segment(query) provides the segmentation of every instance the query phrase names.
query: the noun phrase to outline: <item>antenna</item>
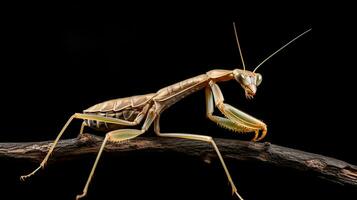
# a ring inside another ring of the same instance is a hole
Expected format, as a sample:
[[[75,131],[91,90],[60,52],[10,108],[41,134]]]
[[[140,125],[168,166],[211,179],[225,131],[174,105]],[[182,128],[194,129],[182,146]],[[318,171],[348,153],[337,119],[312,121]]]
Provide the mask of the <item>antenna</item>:
[[[244,72],[245,70],[245,63],[243,58],[241,49],[239,41],[237,32],[235,22],[233,22],[234,31],[236,40],[239,50],[240,56],[242,61]]]
[[[293,42],[297,39],[299,38],[308,32],[312,30],[312,28],[311,28],[307,30],[296,37],[280,48],[265,59],[259,64],[257,66],[254,70],[253,72],[255,72],[259,67],[273,56],[279,52]]]

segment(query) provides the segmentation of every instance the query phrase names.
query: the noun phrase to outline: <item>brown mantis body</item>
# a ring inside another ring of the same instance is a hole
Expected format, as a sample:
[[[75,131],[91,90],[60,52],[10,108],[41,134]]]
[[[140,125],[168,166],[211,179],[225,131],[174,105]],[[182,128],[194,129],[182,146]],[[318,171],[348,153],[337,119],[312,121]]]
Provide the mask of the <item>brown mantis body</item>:
[[[129,140],[138,136],[146,132],[151,125],[154,124],[154,130],[157,135],[161,137],[169,137],[182,138],[207,142],[211,144],[216,152],[220,160],[232,189],[232,193],[242,200],[243,198],[239,195],[219,150],[211,136],[183,133],[160,133],[160,114],[166,109],[187,96],[201,89],[205,89],[206,95],[206,114],[209,119],[224,128],[237,132],[254,132],[255,134],[252,140],[257,141],[261,140],[266,136],[267,130],[267,126],[261,121],[224,102],[224,97],[217,83],[235,79],[241,85],[245,92],[246,97],[250,99],[255,95],[258,86],[262,80],[262,76],[257,73],[248,71],[244,69],[226,70],[213,70],[201,75],[174,84],[161,89],[154,93],[111,100],[97,104],[83,111],[83,113],[77,113],[71,116],[58,135],[45,158],[41,163],[39,167],[29,174],[21,177],[22,181],[34,174],[40,169],[44,167],[50,155],[53,151],[57,143],[70,123],[75,119],[79,119],[84,120],[79,134],[82,134],[85,126],[107,132],[104,139],[93,166],[82,194],[78,195],[76,199],[80,199],[87,194],[88,188],[100,157],[107,142],[119,142]],[[276,53],[285,47],[293,41],[310,30],[308,30],[292,40],[270,56],[259,65],[256,69],[263,63]],[[223,117],[213,115],[214,106],[223,114]],[[136,126],[142,124],[140,129],[128,128]],[[238,46],[241,54],[239,43],[237,38]],[[244,65],[243,57],[241,56]]]

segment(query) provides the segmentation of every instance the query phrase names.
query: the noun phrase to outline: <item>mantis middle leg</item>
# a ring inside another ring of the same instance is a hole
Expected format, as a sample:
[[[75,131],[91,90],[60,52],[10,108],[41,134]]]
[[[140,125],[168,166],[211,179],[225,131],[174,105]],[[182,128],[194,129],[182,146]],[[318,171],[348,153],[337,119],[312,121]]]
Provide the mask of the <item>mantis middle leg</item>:
[[[165,137],[182,138],[186,139],[202,141],[210,143],[213,147],[218,156],[221,163],[223,167],[229,182],[232,188],[232,194],[235,194],[240,200],[244,199],[240,196],[227,168],[223,158],[217,146],[212,137],[203,135],[192,134],[182,133],[161,133],[160,130],[160,115],[158,114],[155,120],[154,125],[154,130],[157,135],[161,137]]]
[[[132,139],[144,133],[149,127],[152,123],[154,119],[153,115],[149,114],[146,119],[143,125],[141,130],[135,129],[121,129],[112,131],[106,134],[96,158],[85,186],[83,190],[82,194],[76,196],[76,200],[77,200],[86,196],[88,189],[90,183],[95,171],[97,165],[105,146],[108,141],[115,142],[119,142]]]

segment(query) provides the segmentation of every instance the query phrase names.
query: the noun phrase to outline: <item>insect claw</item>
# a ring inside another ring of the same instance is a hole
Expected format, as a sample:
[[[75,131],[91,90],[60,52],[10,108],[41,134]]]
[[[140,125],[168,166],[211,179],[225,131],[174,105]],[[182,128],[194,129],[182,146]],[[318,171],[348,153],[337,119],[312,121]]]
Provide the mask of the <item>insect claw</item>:
[[[20,176],[20,181],[27,181],[25,180],[31,176],[32,175],[22,175],[24,176]]]
[[[20,181],[25,181],[27,177],[28,179],[28,176],[27,176],[20,176]]]

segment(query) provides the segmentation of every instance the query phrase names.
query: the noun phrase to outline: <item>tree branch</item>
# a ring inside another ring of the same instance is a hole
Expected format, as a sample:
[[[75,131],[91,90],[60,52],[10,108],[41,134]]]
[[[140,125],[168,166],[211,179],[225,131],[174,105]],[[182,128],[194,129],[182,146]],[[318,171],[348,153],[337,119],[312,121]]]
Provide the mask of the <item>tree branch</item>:
[[[299,170],[314,172],[319,177],[337,183],[357,187],[357,166],[329,157],[280,146],[268,143],[258,143],[245,141],[222,139],[215,139],[216,142],[225,158],[231,160],[248,160],[262,162],[276,166],[287,167]],[[155,152],[172,151],[187,154],[193,156],[200,156],[205,155],[212,159],[216,157],[211,147],[207,143],[182,139],[139,137],[122,144],[108,143],[105,149],[106,152],[127,152],[141,150],[151,151]],[[103,138],[88,134],[84,134],[78,138],[63,140],[59,142],[49,162],[62,160],[73,159],[81,155],[91,153],[97,153]],[[7,158],[26,159],[32,161],[41,162],[48,151],[52,141],[44,141],[42,142],[12,143],[0,143],[0,158]]]

